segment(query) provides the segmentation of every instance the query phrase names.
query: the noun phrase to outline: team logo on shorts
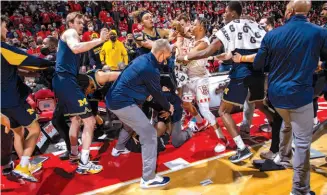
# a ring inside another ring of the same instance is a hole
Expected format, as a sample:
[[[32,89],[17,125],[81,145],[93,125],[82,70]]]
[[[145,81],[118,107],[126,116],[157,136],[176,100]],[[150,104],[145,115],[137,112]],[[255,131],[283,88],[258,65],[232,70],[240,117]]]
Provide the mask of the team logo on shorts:
[[[85,98],[82,100],[78,100],[80,107],[85,106],[83,105],[88,105],[87,99]]]
[[[36,111],[33,109],[27,109],[27,112],[31,115]]]
[[[225,88],[224,92],[227,96],[227,94],[229,90],[228,88]]]
[[[199,87],[199,88],[202,94],[205,95],[209,95],[209,91],[208,86],[204,85],[202,86]]]

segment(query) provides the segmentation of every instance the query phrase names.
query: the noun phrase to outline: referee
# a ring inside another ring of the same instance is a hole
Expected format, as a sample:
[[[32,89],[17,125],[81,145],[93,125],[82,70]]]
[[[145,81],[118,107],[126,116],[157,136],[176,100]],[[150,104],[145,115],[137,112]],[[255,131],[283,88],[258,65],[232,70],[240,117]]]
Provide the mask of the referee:
[[[294,171],[293,180],[292,195],[310,195],[310,146],[312,141],[313,125],[313,106],[312,104],[313,90],[312,84],[313,80],[312,76],[317,67],[320,56],[324,62],[327,55],[327,32],[326,30],[307,21],[306,16],[311,8],[311,4],[310,0],[300,1],[293,0],[287,5],[287,9],[285,13],[287,20],[285,25],[267,33],[258,52],[253,65],[255,69],[262,69],[262,66],[269,66],[270,73],[268,80],[268,95],[271,102],[284,121],[281,129],[280,146],[279,154],[274,161],[278,164],[282,164],[290,158],[291,152],[288,148],[293,134],[293,138],[295,145],[295,151],[293,159],[293,165]]]

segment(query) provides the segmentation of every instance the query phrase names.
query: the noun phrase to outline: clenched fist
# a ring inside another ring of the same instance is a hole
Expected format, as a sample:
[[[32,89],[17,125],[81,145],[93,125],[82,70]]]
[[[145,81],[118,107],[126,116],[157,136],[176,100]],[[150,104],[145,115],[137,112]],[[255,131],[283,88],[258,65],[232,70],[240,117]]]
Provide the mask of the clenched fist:
[[[106,28],[102,28],[104,29],[101,29],[100,35],[100,39],[104,42],[108,40],[109,38],[109,30]]]

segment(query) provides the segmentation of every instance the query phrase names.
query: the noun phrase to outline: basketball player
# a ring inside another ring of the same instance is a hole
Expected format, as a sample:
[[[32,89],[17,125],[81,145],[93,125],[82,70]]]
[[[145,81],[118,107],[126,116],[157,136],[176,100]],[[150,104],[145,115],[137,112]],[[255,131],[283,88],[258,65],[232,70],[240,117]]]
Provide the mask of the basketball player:
[[[40,127],[37,119],[35,110],[31,108],[29,104],[26,101],[27,96],[30,94],[31,90],[21,79],[18,75],[18,66],[30,65],[37,66],[51,64],[50,62],[28,54],[21,50],[5,43],[7,32],[8,32],[7,25],[9,21],[7,17],[1,15],[1,115],[7,116],[2,118],[2,120],[7,118],[9,120],[5,120],[7,129],[11,128],[14,133],[15,142],[19,143],[16,148],[17,154],[19,155],[20,161],[13,171],[14,174],[26,180],[33,182],[37,182],[39,180],[32,175],[32,173],[42,168],[42,164],[32,165],[30,163],[30,159],[34,151],[40,131]],[[13,169],[14,165],[12,161],[4,168],[8,168],[9,172]],[[28,136],[24,140],[24,130],[24,126],[29,132]]]
[[[94,116],[93,116],[86,97],[78,85],[77,80],[79,62],[80,58],[79,54],[88,51],[98,45],[99,45],[108,39],[109,34],[107,29],[101,29],[100,38],[87,42],[80,42],[80,35],[82,34],[84,25],[83,15],[76,12],[74,12],[67,15],[66,21],[68,28],[62,35],[59,41],[56,65],[56,71],[53,80],[53,85],[54,91],[59,100],[58,103],[61,107],[65,116],[70,116],[71,124],[69,132],[70,136],[71,149],[70,160],[73,161],[75,160],[79,162],[76,172],[80,174],[92,174],[99,173],[102,169],[102,165],[95,165],[93,162],[89,161],[89,149],[92,141],[94,128],[96,122]],[[82,119],[84,126],[82,137],[82,149],[80,157],[79,156],[77,139],[80,128],[80,119]]]
[[[189,79],[188,83],[182,87],[182,93],[183,107],[188,111],[196,118],[198,130],[201,130],[208,126],[208,120],[214,129],[219,139],[219,142],[215,148],[215,152],[221,152],[225,151],[226,147],[227,141],[216,122],[216,118],[211,112],[209,108],[209,103],[210,99],[209,92],[209,77],[207,69],[206,70],[207,59],[201,59],[188,62],[185,66],[186,66],[186,72]],[[184,49],[188,52],[197,52],[207,48],[210,43],[208,37],[206,37],[206,19],[202,18],[197,18],[191,28],[191,32],[194,37],[195,38],[189,39],[184,38],[182,43],[176,45],[183,45],[177,50],[185,52]],[[202,115],[205,119],[200,116],[196,109],[192,104],[193,100],[196,100],[200,111]]]
[[[216,35],[217,39],[212,42],[207,49],[185,55],[178,56],[178,61],[186,61],[206,58],[212,55],[223,46],[224,46],[227,56],[233,57],[231,53],[235,51],[243,55],[247,55],[256,53],[266,32],[256,22],[245,19],[240,19],[242,12],[242,7],[240,2],[228,2],[224,16],[225,27],[221,28]],[[246,147],[237,130],[237,127],[230,114],[234,106],[242,106],[246,98],[250,88],[244,84],[245,79],[251,75],[251,71],[249,68],[247,63],[234,63],[230,75],[231,80],[223,95],[222,102],[219,109],[219,114],[223,121],[225,126],[233,138],[238,148],[237,153],[229,158],[231,162],[236,163],[253,155],[247,147]],[[260,94],[256,94],[256,91],[250,91],[251,95],[249,100],[254,102],[263,100],[265,97]]]

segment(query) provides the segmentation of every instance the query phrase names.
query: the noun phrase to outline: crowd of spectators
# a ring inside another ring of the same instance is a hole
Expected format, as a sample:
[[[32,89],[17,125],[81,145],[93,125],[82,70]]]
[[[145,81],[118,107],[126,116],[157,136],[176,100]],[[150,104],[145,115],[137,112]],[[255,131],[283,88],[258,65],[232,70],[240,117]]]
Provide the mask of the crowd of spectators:
[[[138,9],[145,8],[153,13],[153,17],[154,23],[157,28],[170,28],[173,19],[178,15],[182,13],[188,13],[191,19],[197,17],[205,17],[208,21],[208,37],[210,37],[212,32],[217,30],[223,26],[223,13],[228,2],[218,1],[1,1],[1,13],[10,19],[9,30],[6,42],[12,45],[25,49],[28,53],[38,55],[40,54],[40,47],[44,39],[49,35],[58,39],[60,35],[66,28],[65,18],[68,13],[75,11],[82,12],[85,16],[85,31],[81,38],[82,41],[88,41],[94,38],[94,33],[98,33],[102,27],[106,27],[110,29],[115,29],[118,35],[118,40],[124,43],[129,56],[134,54],[135,50],[134,43],[130,42],[133,38],[128,39],[128,34],[142,31],[142,25],[138,24],[136,19],[133,18],[132,13]],[[283,12],[287,6],[287,1],[249,1],[243,2],[244,8],[243,13],[258,21],[263,17],[272,15],[275,19],[275,27],[282,26],[284,21]],[[324,23],[319,15],[322,2],[313,2],[312,9],[309,14],[310,22],[320,25]]]

